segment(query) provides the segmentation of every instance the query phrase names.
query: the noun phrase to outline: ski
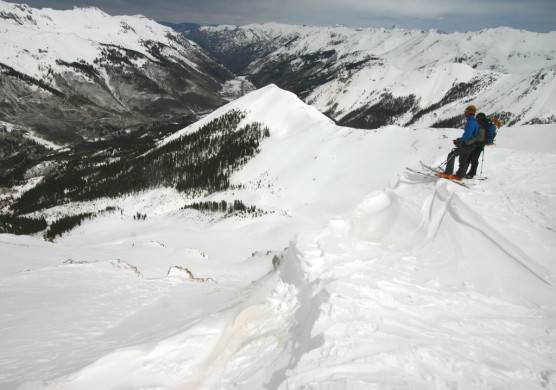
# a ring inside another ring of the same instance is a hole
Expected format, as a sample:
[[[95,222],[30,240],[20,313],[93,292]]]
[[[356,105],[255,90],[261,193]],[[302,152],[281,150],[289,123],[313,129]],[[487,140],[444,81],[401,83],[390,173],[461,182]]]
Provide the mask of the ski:
[[[438,179],[438,177],[432,174],[420,171],[417,170],[409,167],[406,167],[406,170],[412,173],[427,177]]]
[[[422,167],[430,171],[435,173],[439,173],[443,171],[442,170],[440,167],[433,167],[429,165],[428,165],[422,161],[419,161]],[[488,177],[483,176],[481,177],[476,177],[468,179],[465,180],[479,181],[483,181],[488,179]]]
[[[436,175],[423,172],[407,167],[405,169],[412,173],[431,178],[436,179],[443,179],[448,180],[452,182],[468,189],[470,189],[470,187],[466,184],[462,182],[452,179],[447,178],[443,178],[436,176]]]
[[[423,168],[424,168],[432,172],[437,173],[442,172],[442,169],[440,167],[436,167],[436,168],[426,164],[422,161],[420,160],[419,162]]]

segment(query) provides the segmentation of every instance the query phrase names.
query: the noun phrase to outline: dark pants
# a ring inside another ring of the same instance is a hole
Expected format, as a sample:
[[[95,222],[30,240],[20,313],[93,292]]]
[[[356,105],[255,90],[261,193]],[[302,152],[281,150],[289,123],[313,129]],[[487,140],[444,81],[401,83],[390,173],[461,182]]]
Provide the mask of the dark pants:
[[[445,173],[452,174],[454,168],[455,158],[459,156],[459,166],[456,175],[460,177],[465,177],[469,164],[470,156],[476,146],[474,145],[464,145],[456,148],[451,151],[448,155],[446,166]]]
[[[470,169],[467,175],[471,176],[472,177],[476,175],[478,166],[479,164],[479,159],[484,150],[484,145],[480,145],[475,147],[475,148],[471,153],[469,158],[470,164]]]

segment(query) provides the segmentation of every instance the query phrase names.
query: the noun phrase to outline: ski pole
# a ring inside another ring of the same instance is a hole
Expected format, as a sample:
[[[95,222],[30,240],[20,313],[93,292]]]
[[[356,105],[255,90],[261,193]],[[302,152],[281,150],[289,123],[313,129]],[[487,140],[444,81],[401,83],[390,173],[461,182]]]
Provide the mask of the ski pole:
[[[486,151],[484,147],[483,148],[481,162],[481,166],[480,175],[481,179],[483,176],[483,170],[484,160],[484,156]]]
[[[447,159],[443,162],[438,165],[438,168],[441,169],[442,169],[442,167],[446,165],[449,159],[449,158]],[[456,148],[453,148],[455,149],[452,149],[453,152]]]
[[[442,168],[443,167],[447,164],[448,160],[447,158],[446,160],[439,165],[439,168]]]

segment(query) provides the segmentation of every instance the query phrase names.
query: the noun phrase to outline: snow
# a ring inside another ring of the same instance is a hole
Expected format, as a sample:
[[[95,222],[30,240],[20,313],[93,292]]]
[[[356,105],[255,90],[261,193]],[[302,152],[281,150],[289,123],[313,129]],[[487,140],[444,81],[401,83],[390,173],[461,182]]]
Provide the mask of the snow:
[[[302,65],[303,57],[330,51],[335,53],[326,68],[336,70],[331,81],[313,84],[305,101],[323,112],[331,111],[334,118],[339,121],[349,113],[362,107],[370,107],[379,102],[385,92],[395,97],[407,97],[413,95],[418,109],[425,109],[440,101],[454,85],[470,82],[478,88],[455,100],[455,106],[448,105],[421,117],[415,124],[422,127],[431,126],[439,120],[453,117],[460,114],[459,106],[472,101],[485,113],[511,112],[518,124],[528,124],[536,118],[551,124],[556,116],[553,102],[556,97],[556,32],[538,33],[503,27],[472,32],[447,34],[435,31],[376,28],[355,29],[337,27],[297,26],[269,23],[248,25],[232,28],[228,26],[204,27],[203,32],[223,35],[221,50],[237,47],[244,48],[259,45],[273,48],[270,53],[250,64],[247,71],[255,75],[263,65],[271,66],[286,59],[298,67]],[[412,116],[395,118],[397,125],[406,125]],[[356,70],[350,67],[356,63],[361,63]]]
[[[8,212],[8,206],[11,202],[11,201],[19,198],[27,191],[31,189],[37,185],[43,180],[43,176],[34,176],[32,177],[26,177],[26,180],[22,183],[18,185],[12,187],[7,190],[0,193],[0,212]]]
[[[168,58],[176,57],[197,69],[197,65],[187,57],[200,54],[176,44],[172,39],[177,33],[170,29],[142,16],[111,16],[94,7],[82,8],[75,8],[71,10],[56,10],[47,8],[37,9],[0,0],[0,29],[2,36],[0,43],[0,61],[18,71],[36,78],[51,81],[52,71],[65,72],[72,70],[59,64],[60,60],[69,63],[81,61],[98,68],[94,61],[101,53],[103,45],[116,46],[141,53],[146,57],[154,60],[144,43],[149,40],[164,44]]]
[[[16,131],[24,137],[33,141],[49,149],[59,149],[63,147],[55,143],[47,140],[41,137],[35,132],[28,128],[24,126],[14,124],[8,122],[0,121],[0,132],[5,130],[8,134]]]
[[[47,140],[41,137],[35,132],[31,130],[26,130],[24,134],[25,137],[32,140],[37,143],[49,149],[55,150],[60,149],[63,147],[63,146]]]
[[[489,180],[469,181],[470,189],[442,180],[416,178],[404,172],[406,166],[419,168],[419,159],[431,164],[442,162],[461,130],[387,127],[373,131],[342,128],[291,94],[271,85],[240,98],[162,142],[175,139],[233,108],[247,111],[244,122],[261,121],[270,128],[270,136],[261,143],[261,151],[231,178],[244,187],[209,196],[212,200],[239,199],[273,213],[254,218],[206,214],[180,208],[191,200],[165,188],[114,200],[123,210],[88,221],[52,243],[39,238],[0,234],[0,389],[121,389],[125,388],[358,389],[539,389],[556,387],[556,224],[556,183],[551,175],[556,167],[556,125],[517,126],[500,130],[496,146],[487,148],[482,172]],[[47,211],[50,219],[59,213],[107,207],[109,199],[73,205]],[[135,211],[148,213],[147,220],[133,221]]]
[[[255,91],[216,110],[199,121],[171,135],[160,142],[159,147],[182,136],[196,131],[201,127],[218,117],[231,110],[236,109],[247,111],[248,115],[243,120],[238,127],[254,122],[261,122],[270,126],[270,130],[278,137],[282,138],[293,132],[300,130],[300,127],[317,126],[325,126],[329,128],[333,122],[316,109],[305,104],[293,93],[282,90],[272,83]],[[282,109],[288,108],[288,116],[284,115]]]
[[[227,81],[223,84],[221,92],[222,96],[230,100],[234,100],[256,89],[254,85],[248,80],[246,76],[239,76],[235,78]]]
[[[1,130],[6,132],[9,133],[13,132],[17,127],[17,126],[11,123],[0,121],[0,128]]]
[[[506,73],[529,73],[543,67],[550,67],[556,65],[555,48],[556,31],[547,33],[539,33],[503,27],[463,33],[442,33],[435,30],[409,30],[397,28],[378,28],[356,29],[344,27],[329,27],[286,25],[273,23],[238,26],[204,26],[202,30],[219,32],[238,29],[243,32],[242,39],[250,39],[254,41],[261,35],[287,41],[289,37],[299,37],[297,41],[291,42],[292,47],[281,47],[275,54],[302,49],[306,52],[324,51],[330,49],[337,50],[339,58],[347,54],[371,54],[382,58],[405,70],[428,65],[439,60],[442,64],[452,62],[457,56],[476,57],[479,63],[478,69],[487,70],[496,68]],[[504,36],[504,40],[500,41],[500,36]]]

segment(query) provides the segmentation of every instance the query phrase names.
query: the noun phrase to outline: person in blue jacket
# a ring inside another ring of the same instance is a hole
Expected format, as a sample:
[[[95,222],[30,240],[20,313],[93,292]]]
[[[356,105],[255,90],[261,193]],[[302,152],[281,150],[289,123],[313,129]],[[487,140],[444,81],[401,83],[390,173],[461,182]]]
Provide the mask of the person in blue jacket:
[[[464,112],[466,119],[466,123],[462,137],[452,141],[456,147],[448,154],[448,156],[444,173],[437,174],[437,176],[453,179],[460,180],[465,176],[469,165],[471,153],[475,150],[478,142],[480,142],[481,134],[484,143],[485,132],[480,132],[481,128],[478,123],[475,117],[476,109],[475,105],[469,105]],[[458,170],[454,176],[453,171],[456,157],[459,157],[459,165]]]
[[[501,122],[495,117],[489,119],[484,113],[479,113],[476,117],[479,124],[482,128],[486,130],[486,141],[483,143],[478,143],[476,147],[472,152],[470,156],[470,167],[469,171],[464,178],[473,178],[476,174],[479,163],[479,159],[482,153],[484,153],[484,145],[493,145],[497,132],[497,128],[501,127]]]

